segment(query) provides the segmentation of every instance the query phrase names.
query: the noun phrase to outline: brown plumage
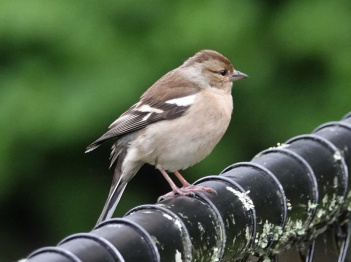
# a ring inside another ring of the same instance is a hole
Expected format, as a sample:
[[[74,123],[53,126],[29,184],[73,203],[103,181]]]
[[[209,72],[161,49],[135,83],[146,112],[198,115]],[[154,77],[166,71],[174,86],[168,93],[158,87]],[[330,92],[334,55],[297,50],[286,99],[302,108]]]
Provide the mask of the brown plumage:
[[[111,154],[111,164],[116,163],[113,181],[108,198],[98,222],[99,223],[111,217],[126,186],[143,164],[147,163],[155,166],[161,172],[172,188],[172,192],[163,197],[170,197],[176,194],[187,195],[195,191],[202,191],[213,192],[208,188],[190,185],[177,171],[186,168],[200,161],[208,155],[224,134],[230,122],[233,105],[231,94],[232,82],[248,76],[234,69],[229,60],[218,52],[210,50],[202,50],[187,60],[179,67],[169,72],[152,85],[141,97],[139,102],[135,104],[110,125],[109,130],[97,140],[87,147],[87,153],[93,150],[109,139],[114,141]],[[164,170],[173,171],[182,184],[183,188],[178,188]]]

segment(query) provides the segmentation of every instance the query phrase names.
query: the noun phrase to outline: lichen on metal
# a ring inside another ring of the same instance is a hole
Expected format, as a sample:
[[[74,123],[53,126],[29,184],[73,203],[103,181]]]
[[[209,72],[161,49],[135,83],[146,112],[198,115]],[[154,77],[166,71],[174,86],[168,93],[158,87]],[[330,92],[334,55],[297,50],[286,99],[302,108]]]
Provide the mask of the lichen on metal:
[[[289,146],[289,144],[281,143],[278,142],[276,146],[269,147],[268,149],[282,149],[290,147]]]
[[[242,203],[244,207],[247,211],[254,208],[254,206],[253,202],[249,196],[247,195],[251,192],[249,191],[248,191],[244,193],[234,189],[233,188],[228,186],[228,187],[225,188],[237,196]]]
[[[263,226],[262,231],[260,234],[259,231],[256,235],[255,242],[255,247],[252,251],[252,255],[259,254],[259,256],[267,256],[272,253],[272,249],[269,246],[271,245],[272,241],[277,241],[281,237],[283,233],[283,229],[280,225],[276,225],[266,220]]]

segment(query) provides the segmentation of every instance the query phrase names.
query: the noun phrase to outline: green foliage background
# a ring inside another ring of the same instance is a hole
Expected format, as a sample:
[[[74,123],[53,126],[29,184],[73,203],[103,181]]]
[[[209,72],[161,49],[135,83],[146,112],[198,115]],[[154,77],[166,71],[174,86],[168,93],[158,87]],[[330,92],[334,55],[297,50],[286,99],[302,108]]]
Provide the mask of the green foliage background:
[[[338,120],[351,109],[351,0],[269,1],[134,1],[126,0],[86,1],[2,0],[0,4],[0,128],[1,132],[0,155],[0,261],[20,259],[39,247],[56,244],[67,235],[91,230],[100,213],[109,189],[112,173],[108,168],[109,144],[92,154],[84,154],[85,147],[104,132],[109,124],[135,102],[150,85],[165,73],[181,64],[185,59],[204,48],[217,50],[229,58],[237,69],[250,75],[249,79],[235,83],[233,93],[235,108],[232,122],[224,138],[208,158],[182,173],[192,182],[205,175],[217,174],[231,163],[249,160],[260,151],[299,134],[308,133],[324,122]],[[154,203],[159,195],[170,190],[159,173],[147,166],[128,186],[116,213],[119,217],[136,205]]]

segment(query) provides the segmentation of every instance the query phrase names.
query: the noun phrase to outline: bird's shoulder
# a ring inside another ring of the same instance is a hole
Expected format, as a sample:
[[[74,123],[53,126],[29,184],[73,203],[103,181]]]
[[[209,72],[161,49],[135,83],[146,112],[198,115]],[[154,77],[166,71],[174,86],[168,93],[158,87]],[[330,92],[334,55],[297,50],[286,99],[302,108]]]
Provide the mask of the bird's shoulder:
[[[93,150],[105,141],[111,139],[134,132],[158,121],[174,119],[183,116],[193,104],[199,92],[199,87],[195,84],[185,78],[180,74],[173,70],[160,79],[153,85],[141,96],[140,101],[136,103],[126,111],[109,126],[109,130],[97,140],[87,148],[87,152]]]
[[[190,80],[184,73],[184,70],[180,70],[179,68],[169,72],[157,81],[141,96],[141,100],[150,101],[161,101],[165,102],[174,99],[184,97],[198,93],[200,89],[199,85],[195,82]]]

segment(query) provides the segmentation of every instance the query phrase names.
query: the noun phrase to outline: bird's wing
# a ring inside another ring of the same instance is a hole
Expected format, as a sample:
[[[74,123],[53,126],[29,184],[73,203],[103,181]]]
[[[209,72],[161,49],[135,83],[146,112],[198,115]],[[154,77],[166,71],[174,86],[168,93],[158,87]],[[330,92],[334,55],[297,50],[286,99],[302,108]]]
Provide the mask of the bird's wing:
[[[90,152],[98,147],[104,142],[110,139],[116,138],[123,135],[142,129],[149,125],[158,121],[174,119],[179,117],[185,114],[188,109],[192,104],[195,100],[196,94],[192,94],[184,97],[176,98],[164,101],[160,101],[142,100],[134,105],[124,113],[116,120],[109,126],[109,130],[97,140],[87,147],[86,152]]]

